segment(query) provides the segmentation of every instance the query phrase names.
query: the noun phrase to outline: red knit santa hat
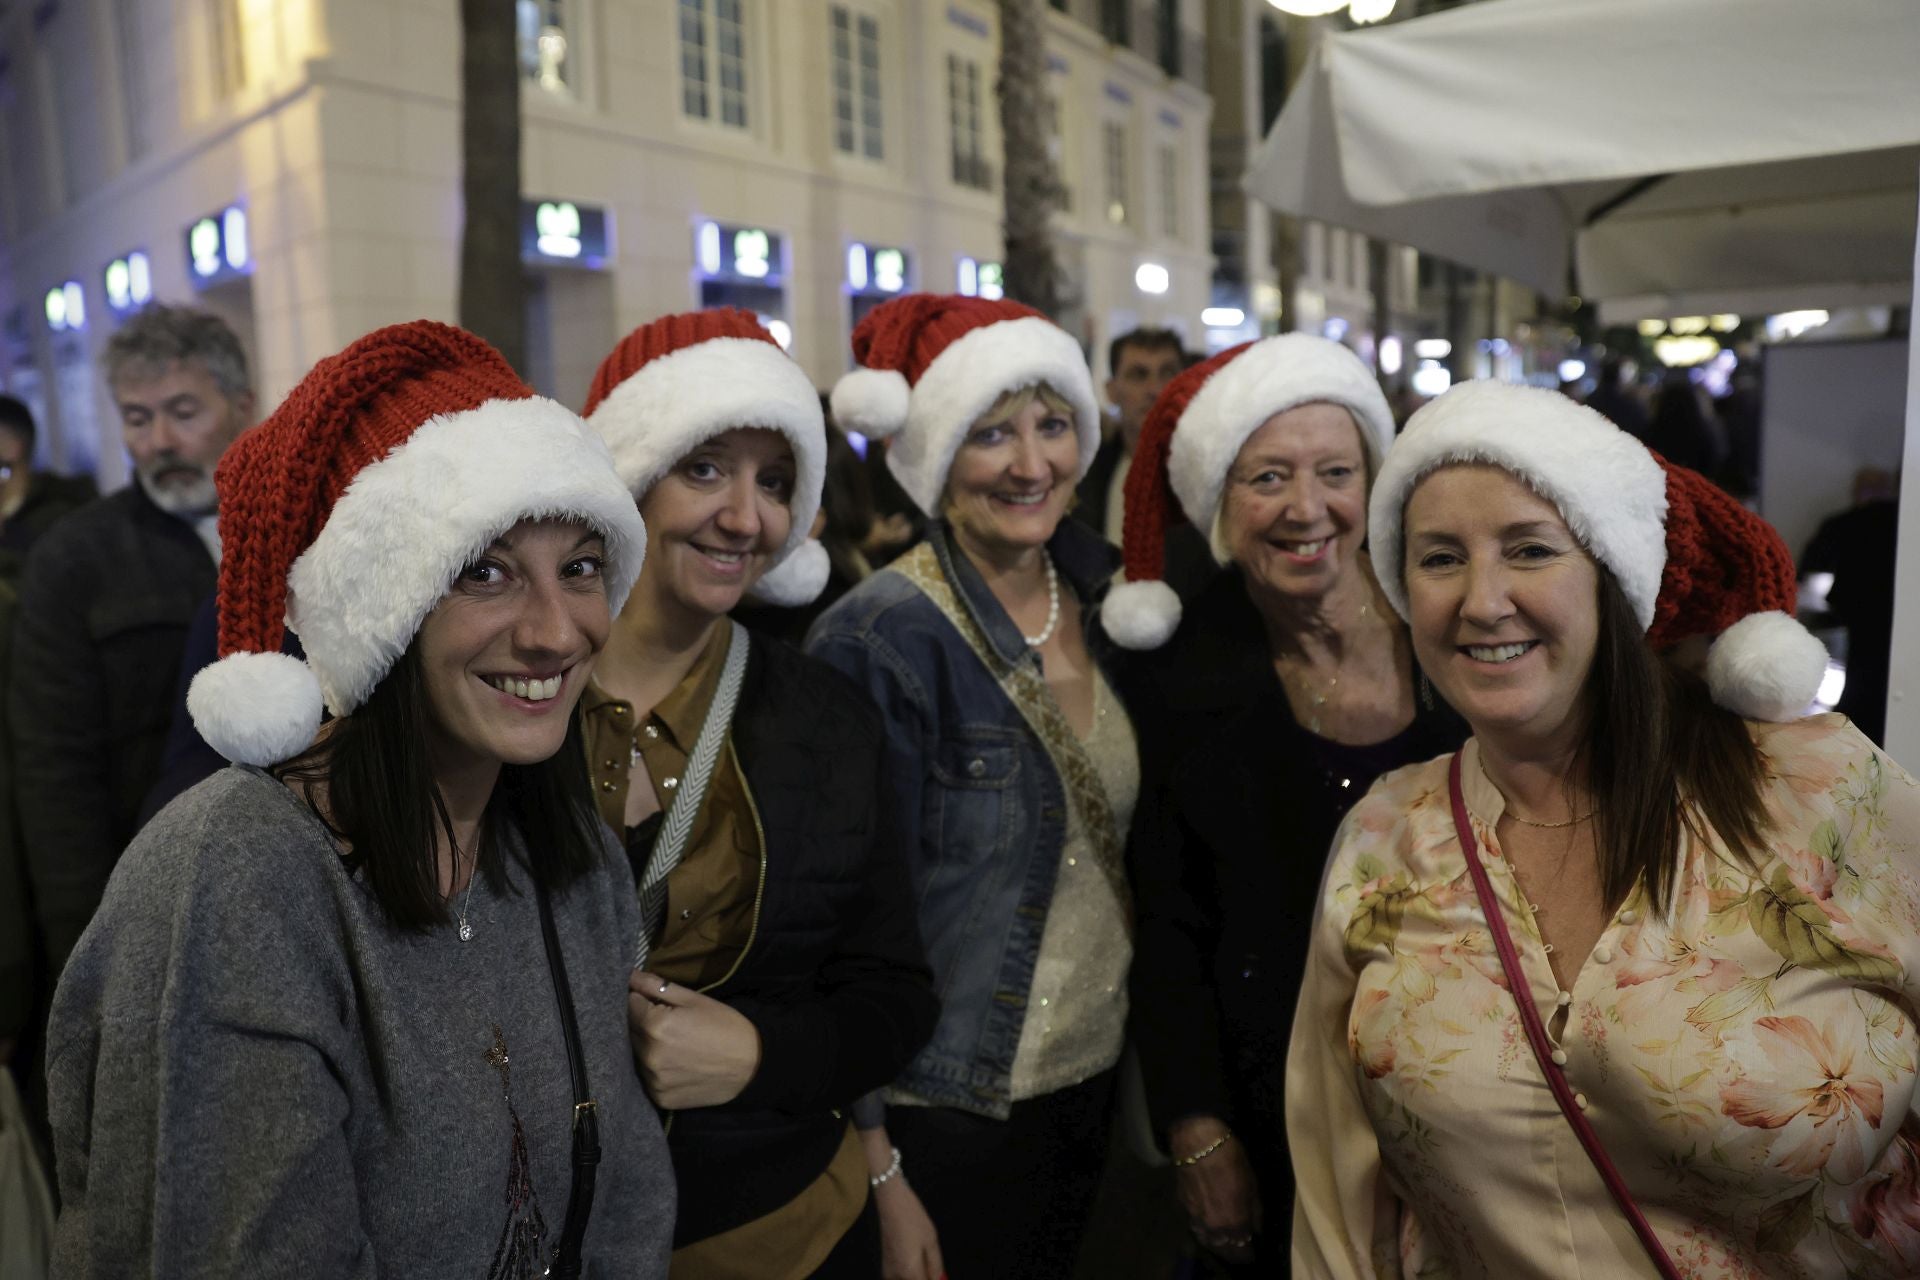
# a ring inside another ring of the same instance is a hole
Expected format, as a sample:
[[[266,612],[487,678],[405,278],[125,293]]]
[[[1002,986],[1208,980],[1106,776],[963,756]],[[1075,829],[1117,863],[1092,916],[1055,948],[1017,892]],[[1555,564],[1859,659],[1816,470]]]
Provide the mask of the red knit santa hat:
[[[639,571],[646,535],[632,500],[614,473],[604,443],[569,409],[533,394],[492,347],[465,331],[425,320],[378,330],[318,364],[268,419],[229,447],[216,472],[223,553],[219,576],[219,660],[195,676],[187,705],[201,736],[229,760],[263,766],[290,758],[311,744],[325,707],[340,716],[361,705],[398,659],[460,571],[521,519],[582,519],[606,540],[609,606],[617,612]],[[307,656],[305,663],[279,653],[283,625],[295,631]]]
[[[1409,615],[1403,575],[1404,507],[1418,481],[1445,464],[1484,462],[1510,471],[1553,504],[1579,542],[1614,575],[1656,650],[1695,636],[1717,636],[1708,652],[1706,678],[1716,703],[1749,719],[1784,721],[1805,713],[1826,670],[1825,648],[1791,616],[1797,594],[1792,556],[1774,528],[1693,471],[1668,463],[1596,412],[1554,391],[1479,380],[1458,385],[1416,412],[1390,452],[1370,498],[1369,546],[1380,585],[1402,617]]]
[[[1391,411],[1370,370],[1352,351],[1323,337],[1293,332],[1235,346],[1179,374],[1164,389],[1147,416],[1126,481],[1123,538],[1125,583],[1112,588],[1103,606],[1102,625],[1116,642],[1131,649],[1156,649],[1174,633],[1182,613],[1179,598],[1162,579],[1166,530],[1182,517],[1207,534],[1216,558],[1226,562],[1215,529],[1226,477],[1245,442],[1272,416],[1306,404],[1324,402],[1346,407],[1356,423],[1372,474],[1377,473],[1394,433]]]
[[[887,449],[888,469],[925,513],[937,516],[952,459],[970,427],[1006,392],[1044,383],[1073,405],[1080,449],[1078,479],[1090,466],[1100,443],[1099,413],[1085,356],[1073,338],[1036,310],[1015,302],[954,295],[909,294],[874,307],[853,331],[851,348],[860,367],[842,377],[832,390],[831,405],[836,425],[874,437],[898,436]]]
[[[751,312],[733,307],[664,316],[629,333],[604,359],[596,372],[584,409],[588,421],[606,439],[619,475],[637,501],[681,459],[704,441],[734,428],[753,427],[777,430],[791,443],[798,471],[791,506],[792,528],[770,567],[750,593],[770,603],[793,606],[813,601],[824,587],[830,570],[826,550],[809,535],[822,497],[826,452],[824,417],[812,382]]]

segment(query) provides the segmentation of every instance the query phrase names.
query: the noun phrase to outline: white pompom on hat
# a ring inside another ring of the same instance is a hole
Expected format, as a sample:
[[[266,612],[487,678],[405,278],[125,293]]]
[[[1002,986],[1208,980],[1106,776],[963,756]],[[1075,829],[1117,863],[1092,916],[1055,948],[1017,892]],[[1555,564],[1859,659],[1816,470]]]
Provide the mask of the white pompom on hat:
[[[1791,553],[1773,527],[1695,471],[1668,463],[1601,415],[1553,390],[1477,380],[1450,389],[1414,414],[1391,450],[1373,488],[1369,514],[1369,546],[1380,585],[1402,618],[1410,616],[1404,573],[1404,512],[1418,482],[1444,466],[1480,463],[1507,470],[1556,507],[1572,534],[1615,578],[1657,651],[1695,636],[1712,637],[1705,677],[1716,704],[1747,718],[1782,722],[1805,714],[1826,671],[1827,653],[1819,641],[1792,617],[1798,589]]]
[[[860,366],[839,379],[829,398],[836,426],[888,441],[886,460],[889,470],[924,513],[937,516],[953,459],[969,429],[1008,391],[1045,384],[1073,406],[1079,454],[1076,482],[1090,467],[1100,442],[1099,412],[1085,355],[1072,337],[1039,312],[1016,302],[955,295],[908,294],[882,304],[867,314],[852,334],[853,355]]]
[[[640,571],[646,532],[602,442],[575,413],[531,392],[494,349],[470,333],[436,322],[418,321],[375,331],[318,364],[263,424],[239,436],[216,471],[223,553],[219,577],[219,660],[194,676],[187,706],[202,737],[228,760],[264,767],[291,758],[312,744],[324,708],[343,716],[360,706],[398,660],[459,573],[522,519],[581,520],[604,539],[608,605],[617,612]],[[283,627],[294,630],[306,654],[305,662],[279,653]]]
[[[1331,403],[1347,409],[1355,421],[1370,468],[1377,473],[1395,432],[1391,410],[1370,369],[1344,346],[1321,337],[1298,333],[1275,336],[1233,347],[1177,375],[1162,392],[1146,418],[1126,484],[1123,548],[1127,581],[1111,589],[1102,608],[1102,625],[1118,644],[1131,649],[1156,649],[1177,630],[1182,607],[1176,594],[1162,580],[1166,531],[1178,514],[1211,538],[1229,471],[1246,441],[1273,416],[1310,403]]]
[[[598,366],[584,409],[588,422],[606,439],[620,476],[637,501],[679,461],[705,441],[735,428],[765,428],[783,434],[793,450],[797,473],[790,505],[792,524],[786,539],[749,595],[768,603],[786,606],[804,605],[818,596],[828,580],[826,552],[810,534],[823,492],[827,450],[823,410],[812,382],[752,313],[739,308],[715,308],[665,316],[638,328],[623,338]]]

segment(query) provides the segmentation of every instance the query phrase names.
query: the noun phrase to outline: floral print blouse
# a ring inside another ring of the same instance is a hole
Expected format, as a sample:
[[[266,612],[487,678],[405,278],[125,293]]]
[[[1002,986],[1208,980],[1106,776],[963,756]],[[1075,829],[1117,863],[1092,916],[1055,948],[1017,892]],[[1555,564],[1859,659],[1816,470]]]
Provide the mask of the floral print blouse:
[[[1466,745],[1464,795],[1533,1000],[1586,1114],[1682,1276],[1695,1277],[1920,1277],[1920,1120],[1914,1113],[1920,989],[1920,786],[1839,715],[1827,715],[1783,725],[1750,725],[1767,766],[1766,803],[1774,825],[1767,859],[1757,872],[1711,841],[1687,837],[1670,916],[1636,888],[1613,916],[1567,992],[1559,989],[1539,932],[1494,836],[1504,802]],[[1444,758],[1384,776],[1342,826],[1326,877],[1287,1068],[1287,1117],[1298,1184],[1293,1232],[1295,1277],[1609,1277],[1653,1275],[1652,1266],[1558,1108],[1525,1038],[1454,830]]]

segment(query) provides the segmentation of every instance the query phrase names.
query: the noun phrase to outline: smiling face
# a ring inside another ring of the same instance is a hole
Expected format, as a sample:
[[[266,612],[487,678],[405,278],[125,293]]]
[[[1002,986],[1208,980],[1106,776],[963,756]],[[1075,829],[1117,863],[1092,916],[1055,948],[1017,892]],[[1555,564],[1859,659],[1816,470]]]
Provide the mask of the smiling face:
[[[993,555],[1042,547],[1054,535],[1072,500],[1079,467],[1079,444],[1071,411],[1052,393],[1041,388],[1011,414],[991,412],[972,427],[958,449],[948,475],[943,513],[961,539]]]
[[[111,389],[122,420],[124,440],[143,488],[157,505],[174,514],[192,517],[210,513],[218,503],[212,474],[224,451],[247,425],[253,407],[250,393],[230,398],[199,359],[172,362],[149,376],[136,376],[136,370],[125,371]]]
[[[1242,446],[1226,478],[1214,542],[1217,552],[1240,567],[1251,584],[1286,596],[1319,598],[1352,573],[1366,535],[1367,461],[1359,430],[1347,408],[1317,401],[1271,416]]]
[[[790,442],[779,431],[738,427],[710,438],[679,460],[645,495],[638,506],[647,527],[648,549],[635,599],[647,602],[642,607],[666,608],[714,619],[730,612],[766,571],[790,534],[797,467]]]
[[[437,770],[492,764],[531,764],[550,758],[565,742],[572,711],[611,626],[603,569],[602,539],[577,520],[523,521],[493,542],[484,555],[461,572],[451,589],[422,623],[417,642],[430,719],[428,750]]]
[[[1405,508],[1405,574],[1412,642],[1423,669],[1480,737],[1507,741],[1529,751],[1569,747],[1580,731],[1581,697],[1593,665],[1599,633],[1599,567],[1571,533],[1556,508],[1509,472],[1491,465],[1450,465],[1424,478],[1413,491]]]

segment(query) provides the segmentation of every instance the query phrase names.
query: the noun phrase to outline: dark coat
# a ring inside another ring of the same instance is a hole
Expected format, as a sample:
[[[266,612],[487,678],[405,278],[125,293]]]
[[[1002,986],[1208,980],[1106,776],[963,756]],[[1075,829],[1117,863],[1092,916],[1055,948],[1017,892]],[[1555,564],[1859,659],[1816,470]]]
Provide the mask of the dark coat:
[[[69,477],[38,471],[30,476],[25,500],[20,508],[0,526],[0,580],[16,582],[23,571],[26,557],[35,542],[61,518],[95,500],[99,494],[95,482],[88,476]]]
[[[1143,787],[1129,844],[1139,915],[1131,982],[1133,1027],[1156,1131],[1191,1116],[1219,1116],[1242,1138],[1261,1184],[1268,1238],[1284,1238],[1292,1192],[1284,1128],[1284,1067],[1295,1002],[1304,973],[1317,892],[1333,836],[1346,812],[1382,773],[1450,751],[1467,737],[1467,727],[1441,702],[1418,695],[1410,728],[1381,744],[1353,749],[1321,739],[1297,724],[1271,662],[1265,632],[1237,569],[1221,573],[1188,608],[1177,636],[1139,673]]]
[[[113,867],[135,831],[136,813],[158,773],[185,636],[196,609],[217,585],[214,561],[191,525],[156,508],[137,483],[69,514],[36,542],[22,581],[9,691],[8,725],[15,749],[19,825],[51,969],[57,975],[98,904]]]
[[[917,927],[904,851],[885,826],[882,726],[870,700],[838,671],[756,634],[733,723],[733,741],[764,836],[765,880],[755,933],[735,974],[709,993],[747,1017],[760,1033],[762,1052],[758,1072],[738,1098],[723,1106],[679,1112],[670,1121],[669,1144],[681,1193],[675,1247],[710,1237],[787,1204],[825,1171],[844,1139],[848,1106],[894,1078],[931,1035],[939,1012]]]

